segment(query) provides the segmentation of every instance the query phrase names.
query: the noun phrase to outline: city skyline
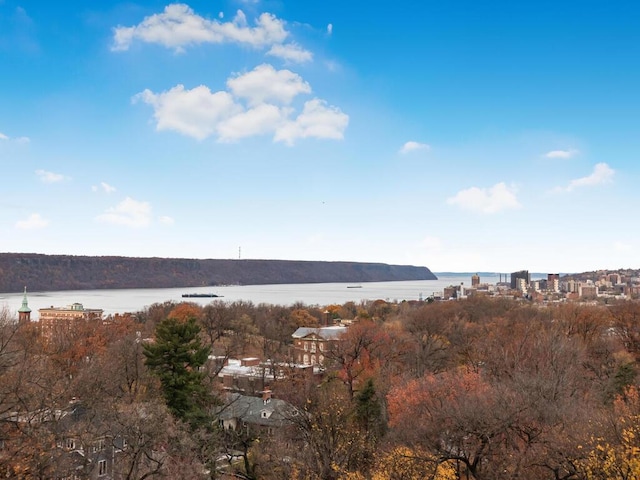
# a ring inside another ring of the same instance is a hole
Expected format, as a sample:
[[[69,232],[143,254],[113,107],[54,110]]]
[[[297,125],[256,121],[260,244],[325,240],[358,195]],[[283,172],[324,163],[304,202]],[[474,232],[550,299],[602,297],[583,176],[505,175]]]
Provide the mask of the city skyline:
[[[640,94],[638,6],[630,2],[614,6],[598,2],[422,2],[399,1],[386,10],[364,2],[240,0],[176,3],[155,1],[45,4],[0,0],[0,57],[5,73],[0,79],[0,164],[5,178],[0,193],[0,251],[76,255],[353,261],[425,266],[434,272],[571,272],[640,267],[640,226],[631,220],[640,174]]]

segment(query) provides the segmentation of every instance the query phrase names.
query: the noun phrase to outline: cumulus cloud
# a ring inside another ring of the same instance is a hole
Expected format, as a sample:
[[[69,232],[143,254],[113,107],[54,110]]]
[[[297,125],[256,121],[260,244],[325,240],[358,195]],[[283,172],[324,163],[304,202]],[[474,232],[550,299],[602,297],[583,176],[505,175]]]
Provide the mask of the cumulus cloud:
[[[287,145],[293,145],[297,139],[312,137],[326,139],[344,139],[344,131],[348,125],[349,120],[349,116],[343,113],[339,108],[332,106],[328,106],[325,101],[318,99],[314,99],[309,101],[305,102],[303,111],[295,120],[287,122],[276,130],[274,141],[284,141]]]
[[[134,102],[141,100],[153,107],[157,130],[174,130],[197,139],[202,140],[214,134],[218,123],[242,111],[242,107],[235,102],[230,93],[222,91],[212,93],[208,87],[202,85],[190,90],[185,89],[183,85],[177,85],[169,90],[158,94],[154,93],[147,89],[133,97]]]
[[[269,133],[273,131],[274,127],[283,123],[286,117],[287,110],[282,109],[274,105],[267,104],[263,104],[240,113],[220,123],[217,127],[218,134],[221,141],[225,142],[237,140],[241,138]]]
[[[64,175],[39,169],[35,171],[36,174],[40,179],[43,183],[51,184],[52,183],[58,183],[69,178]]]
[[[228,79],[227,86],[236,97],[245,98],[250,105],[258,105],[267,102],[273,102],[285,104],[289,104],[298,94],[307,94],[311,92],[311,87],[297,74],[285,69],[281,70],[277,70],[272,66],[268,64],[263,64],[256,67],[250,72]]]
[[[42,217],[39,213],[35,213],[30,215],[27,219],[21,220],[16,223],[16,228],[26,230],[35,229],[39,229],[44,228],[49,225],[50,222]]]
[[[399,153],[404,154],[410,153],[410,152],[418,150],[429,150],[430,146],[427,144],[414,141],[408,141],[403,145],[399,151]]]
[[[278,57],[288,62],[301,63],[305,63],[311,61],[314,55],[309,51],[303,48],[294,42],[286,44],[279,44],[273,45],[267,53],[269,55]]]
[[[569,183],[566,187],[557,187],[555,191],[561,191],[570,192],[578,188],[595,186],[612,182],[615,172],[607,163],[599,163],[594,166],[593,172],[590,175],[572,180]]]
[[[555,159],[568,159],[573,157],[579,154],[579,151],[575,149],[569,149],[567,150],[556,150],[550,151],[544,154],[544,158]]]
[[[101,182],[99,186],[92,186],[92,191],[97,192],[101,190],[105,193],[109,194],[115,192],[116,188],[105,182]]]
[[[332,35],[333,31],[333,26],[330,22],[327,26],[327,33],[328,35]]]
[[[107,211],[95,218],[100,222],[126,226],[134,228],[148,227],[151,222],[151,215],[152,209],[150,203],[135,200],[129,197],[127,197],[117,205],[106,210]]]
[[[516,196],[516,192],[515,188],[507,186],[503,181],[489,188],[483,188],[473,187],[459,192],[453,197],[447,198],[447,204],[456,206],[464,210],[487,214],[493,214],[505,210],[521,208],[521,206]]]
[[[0,133],[0,140],[9,140],[9,137],[1,132]]]
[[[253,27],[249,27],[245,14],[239,9],[233,20],[228,22],[223,22],[216,20],[209,20],[195,13],[188,5],[176,3],[166,6],[163,12],[146,17],[140,24],[130,27],[119,26],[113,29],[114,39],[112,50],[117,51],[128,50],[135,40],[162,45],[180,52],[187,46],[204,43],[236,43],[258,48],[283,43],[289,34],[286,30],[284,22],[273,15],[268,13],[260,14]]]
[[[153,107],[157,130],[173,130],[200,140],[214,136],[220,141],[231,141],[250,136],[272,134],[274,141],[282,141],[291,146],[297,139],[313,137],[317,138],[342,139],[350,118],[336,107],[327,105],[324,100],[316,99],[305,102],[301,113],[293,120],[296,111],[290,105],[297,96],[311,93],[311,87],[297,74],[285,69],[277,70],[271,65],[263,64],[246,73],[229,78],[227,82],[228,91],[213,92],[207,87],[202,85],[188,91],[182,84],[162,93],[155,93],[147,89],[133,97],[134,102],[141,101]]]

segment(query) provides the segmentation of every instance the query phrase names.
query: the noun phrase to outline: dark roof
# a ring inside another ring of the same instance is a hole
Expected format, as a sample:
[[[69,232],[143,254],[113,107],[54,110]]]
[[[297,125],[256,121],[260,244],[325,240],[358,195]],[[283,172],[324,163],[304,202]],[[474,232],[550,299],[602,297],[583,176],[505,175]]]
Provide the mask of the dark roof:
[[[290,417],[296,413],[295,407],[283,400],[272,398],[265,400],[261,398],[249,396],[234,393],[229,395],[226,405],[221,408],[218,413],[219,419],[224,420],[239,419],[249,424],[268,426],[282,426],[290,423]]]

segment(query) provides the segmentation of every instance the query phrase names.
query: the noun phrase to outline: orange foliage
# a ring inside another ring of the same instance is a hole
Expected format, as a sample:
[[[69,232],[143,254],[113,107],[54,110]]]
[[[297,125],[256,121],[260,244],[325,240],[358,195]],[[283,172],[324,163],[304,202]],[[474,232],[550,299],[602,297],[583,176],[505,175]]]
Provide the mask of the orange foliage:
[[[174,318],[182,322],[186,321],[190,318],[200,319],[202,315],[203,311],[202,307],[194,303],[188,302],[182,302],[172,309],[168,314],[168,318]]]

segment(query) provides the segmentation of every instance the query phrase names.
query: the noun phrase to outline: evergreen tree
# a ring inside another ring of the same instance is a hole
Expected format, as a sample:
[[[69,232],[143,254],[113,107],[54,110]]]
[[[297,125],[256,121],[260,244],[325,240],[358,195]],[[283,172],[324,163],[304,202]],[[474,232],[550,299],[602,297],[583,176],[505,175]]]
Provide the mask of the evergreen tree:
[[[167,318],[157,325],[155,343],[144,344],[144,352],[147,366],[160,380],[166,404],[175,417],[187,422],[193,427],[204,425],[210,417],[207,413],[208,394],[204,379],[205,374],[199,370],[208,359],[210,348],[202,345],[199,336],[200,328],[196,322],[195,318],[188,318],[185,322],[174,318]]]
[[[369,378],[361,390],[356,394],[355,399],[354,417],[359,427],[368,435],[366,436],[375,441],[384,435],[386,431],[386,425],[383,414],[381,402],[377,394],[373,380]]]

